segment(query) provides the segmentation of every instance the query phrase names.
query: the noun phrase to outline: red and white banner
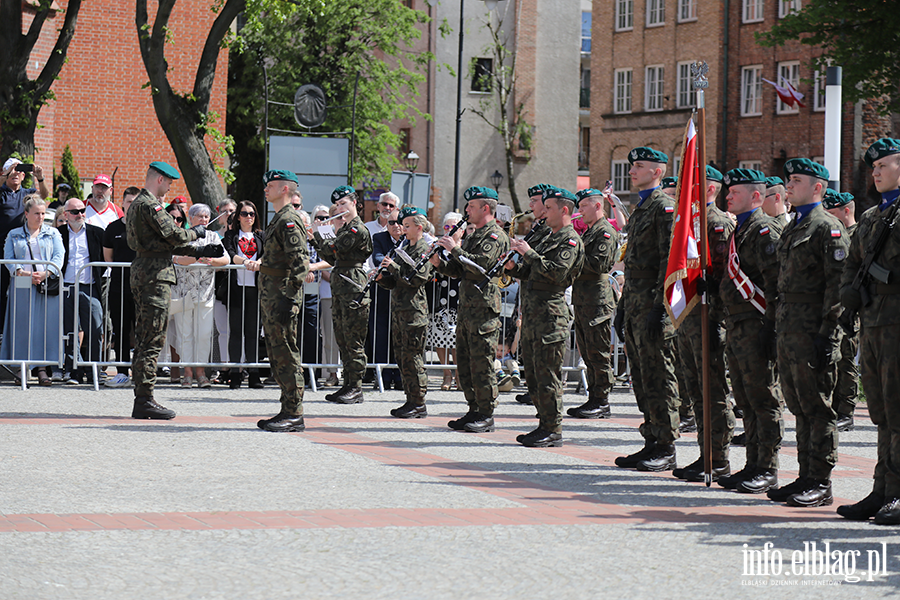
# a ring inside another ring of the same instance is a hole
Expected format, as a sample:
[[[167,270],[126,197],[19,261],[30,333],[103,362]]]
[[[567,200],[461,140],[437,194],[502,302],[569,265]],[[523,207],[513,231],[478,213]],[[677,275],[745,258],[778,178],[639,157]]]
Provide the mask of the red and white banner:
[[[762,77],[761,80],[772,85],[774,87],[777,94],[783,103],[793,108],[795,104],[802,108],[806,107],[801,101],[804,97],[804,95],[795,89],[791,83],[782,77],[781,76],[781,81],[785,84],[786,88]]]
[[[753,282],[740,268],[740,263],[735,244],[735,232],[732,236],[729,248],[729,255],[727,267],[727,275],[731,279],[744,300],[749,301],[760,313],[764,315],[766,311],[766,303],[763,291],[757,286]],[[767,229],[764,233],[768,233]]]

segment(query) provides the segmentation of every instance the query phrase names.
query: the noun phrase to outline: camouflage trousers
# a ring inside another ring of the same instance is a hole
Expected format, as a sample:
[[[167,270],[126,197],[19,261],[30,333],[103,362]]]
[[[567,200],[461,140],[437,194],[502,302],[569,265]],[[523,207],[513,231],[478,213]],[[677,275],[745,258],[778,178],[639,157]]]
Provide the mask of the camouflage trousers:
[[[523,365],[528,391],[538,414],[539,426],[546,431],[562,433],[562,365],[569,333],[568,316],[562,318],[556,314],[532,314],[523,315],[519,346],[530,348],[523,358]],[[606,346],[607,358],[609,355],[609,337],[607,337]],[[609,329],[609,319],[605,327]]]
[[[784,435],[784,425],[783,418],[784,402],[775,365],[766,359],[765,350],[759,340],[759,332],[763,326],[761,317],[740,320],[729,324],[726,336],[726,353],[732,388],[736,405],[743,410],[743,426],[745,434],[746,458],[747,465],[768,469],[778,469],[778,455]]]
[[[655,339],[651,339],[647,331],[644,313],[637,313],[632,317],[626,315],[625,326],[625,337],[626,351],[630,361],[633,390],[640,410],[644,418],[640,431],[645,440],[666,444],[671,444],[680,437],[679,428],[679,400],[675,369],[676,354],[674,337],[664,333]]]
[[[497,405],[498,387],[493,365],[500,334],[500,320],[496,313],[491,312],[477,313],[461,310],[457,321],[456,336],[457,381],[464,394],[470,411],[475,411],[491,417]]]
[[[276,281],[263,275],[260,279],[260,314],[265,336],[266,347],[272,375],[280,387],[281,412],[293,416],[302,416],[303,412],[302,402],[304,390],[304,379],[301,366],[301,353],[297,342],[298,314],[285,319],[276,309],[282,293],[277,289]],[[303,296],[301,291],[299,306],[303,307]]]
[[[369,312],[370,300],[368,295],[359,306],[350,307],[350,304],[355,300],[355,296],[333,296],[333,312],[334,336],[339,349],[343,367],[344,384],[353,387],[361,386],[366,367],[365,342],[368,331]]]
[[[691,396],[692,390],[689,385],[685,374],[689,363],[682,354],[682,350],[680,345],[676,340],[676,345],[675,349],[676,359],[674,362],[675,372],[678,390],[679,404],[679,415],[681,420],[685,420],[693,416],[693,408],[695,401],[699,402],[700,398],[695,398]]]
[[[427,377],[424,365],[424,352],[426,335],[429,323],[419,326],[410,325],[415,315],[394,310],[391,315],[391,335],[395,354],[407,400],[419,405],[425,405],[425,397],[427,390]]]
[[[786,406],[795,415],[799,470],[799,476],[822,480],[830,479],[831,472],[837,462],[838,436],[836,428],[836,414],[832,406],[831,396],[834,388],[836,367],[833,363],[821,371],[815,370],[808,365],[815,361],[814,335],[803,333],[778,333],[778,367]]]
[[[132,360],[132,375],[135,397],[152,396],[155,386],[158,357],[165,343],[171,296],[171,283],[147,283],[135,284],[132,280],[132,290],[135,306],[135,322],[134,329],[135,345]]]
[[[709,396],[711,441],[710,454],[713,461],[729,461],[729,450],[735,424],[735,417],[727,402],[728,388],[725,375],[725,333],[723,324],[708,320],[709,336]],[[698,429],[698,441],[701,451],[701,456],[705,456],[704,437],[702,374],[702,325],[699,305],[693,311],[682,323],[678,330],[678,344],[684,367],[684,378],[687,388],[688,396],[696,400],[692,407]]]
[[[585,363],[589,397],[593,399],[606,399],[614,385],[614,375],[611,363],[611,341],[612,307],[600,305],[594,306],[579,306],[575,307],[574,327],[579,351]]]
[[[851,336],[844,332],[841,343],[841,358],[837,365],[837,378],[833,395],[833,407],[836,413],[853,415],[857,402],[860,371],[856,359],[859,347],[859,333]]]
[[[863,329],[861,333],[861,377],[870,416],[877,429],[877,460],[874,470],[874,491],[883,492],[886,498],[900,497],[900,397],[897,392],[900,388],[900,355],[897,351],[897,344],[900,339],[900,325],[886,326]]]

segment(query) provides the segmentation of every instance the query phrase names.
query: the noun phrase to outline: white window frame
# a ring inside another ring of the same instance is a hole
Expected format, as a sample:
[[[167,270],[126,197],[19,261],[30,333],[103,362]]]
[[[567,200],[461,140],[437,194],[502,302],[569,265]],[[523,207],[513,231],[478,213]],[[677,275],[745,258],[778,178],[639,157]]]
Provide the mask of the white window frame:
[[[748,65],[741,68],[741,98],[740,113],[742,117],[762,115],[761,87],[762,83],[761,79],[762,65]],[[752,87],[748,87],[748,74],[755,73],[755,82],[749,82]],[[748,110],[748,102],[754,102],[753,110]]]
[[[677,22],[679,23],[690,22],[698,20],[697,11],[697,0],[678,0],[677,13]]]
[[[613,192],[617,194],[623,194],[630,193],[630,177],[629,173],[631,165],[628,160],[613,160],[611,164],[610,179],[613,184]],[[617,177],[616,172],[618,166],[621,174]]]
[[[690,68],[693,62],[680,62],[677,64],[676,97],[676,108],[692,108],[696,106],[696,91],[693,87],[693,78]]]
[[[644,110],[647,112],[655,112],[664,110],[664,86],[665,82],[663,65],[650,65],[645,68],[644,91]]]
[[[825,111],[826,107],[826,76],[824,71],[820,70],[815,72],[813,106],[813,110],[818,112]]]
[[[738,162],[738,167],[742,169],[750,169],[755,170],[762,171],[762,161],[753,159],[754,160],[743,160]]]
[[[680,177],[681,155],[681,150],[673,157],[671,168],[673,169],[671,173],[667,172],[667,176],[674,177]]]
[[[801,0],[778,0],[778,18],[782,19],[792,13],[799,12],[801,9]]]
[[[646,27],[659,27],[665,25],[665,0],[646,0]]]
[[[614,72],[614,79],[613,90],[614,94],[613,111],[616,114],[629,114],[632,112],[633,92],[633,69],[628,68],[624,69],[616,69]]]
[[[580,41],[582,54],[590,54],[590,50],[584,51],[585,41],[589,42],[587,44],[590,48],[592,36],[592,13],[588,11],[582,11],[582,21],[581,36]],[[588,25],[587,34],[585,37],[584,22],[586,14],[589,21]]]
[[[776,83],[781,86],[785,87],[783,81],[789,81],[794,89],[798,89],[800,61],[786,61],[777,63],[777,76]],[[799,114],[799,106],[790,106],[784,103],[776,94],[776,109],[777,114],[782,115]]]
[[[615,31],[628,31],[633,30],[634,14],[634,0],[614,0],[615,4]]]
[[[764,5],[763,0],[742,0],[742,23],[752,23],[764,21]]]

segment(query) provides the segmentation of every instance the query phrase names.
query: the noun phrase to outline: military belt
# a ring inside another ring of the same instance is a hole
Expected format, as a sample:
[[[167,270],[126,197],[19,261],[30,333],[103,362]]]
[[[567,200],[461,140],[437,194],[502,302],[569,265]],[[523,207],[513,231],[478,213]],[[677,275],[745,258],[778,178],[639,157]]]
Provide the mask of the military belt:
[[[630,270],[626,271],[625,276],[626,279],[630,278],[637,279],[656,279],[658,276],[658,271],[650,269],[646,270]]]
[[[359,262],[351,261],[339,260],[334,263],[334,267],[339,268],[362,268],[363,264]]]
[[[288,271],[285,269],[276,269],[264,266],[260,266],[259,271],[264,274],[274,277],[285,277],[288,275]]]
[[[172,259],[172,253],[160,252],[137,252],[137,258],[161,258]]]
[[[728,316],[734,316],[739,314],[743,314],[751,312],[758,312],[757,308],[748,302],[747,303],[739,304],[731,306],[726,306],[725,310]]]
[[[824,296],[820,294],[800,293],[784,293],[779,296],[779,302],[790,304],[821,304],[824,300]]]
[[[877,283],[874,287],[874,293],[881,295],[889,295],[900,294],[900,284],[887,284]]]
[[[561,286],[535,281],[528,281],[526,285],[526,289],[530,290],[539,291],[560,292],[564,292],[567,286]]]

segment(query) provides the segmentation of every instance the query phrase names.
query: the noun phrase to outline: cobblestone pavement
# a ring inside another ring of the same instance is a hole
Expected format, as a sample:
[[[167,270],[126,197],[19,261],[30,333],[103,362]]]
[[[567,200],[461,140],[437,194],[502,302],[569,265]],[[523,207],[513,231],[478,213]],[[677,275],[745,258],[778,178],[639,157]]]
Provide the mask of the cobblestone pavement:
[[[729,598],[881,598],[900,590],[900,540],[897,529],[845,521],[834,513],[836,505],[860,499],[870,491],[875,455],[875,429],[862,406],[855,431],[841,435],[839,466],[834,479],[835,506],[795,510],[765,499],[678,481],[668,473],[643,473],[615,468],[613,458],[640,449],[639,415],[630,390],[617,387],[612,398],[613,418],[600,421],[564,420],[564,447],[530,450],[515,443],[515,436],[535,428],[534,408],[515,403],[512,393],[502,395],[495,433],[467,434],[448,430],[445,422],[465,412],[461,392],[429,392],[427,419],[404,421],[391,418],[388,410],[402,403],[402,392],[370,392],[362,405],[342,406],[324,402],[325,390],[305,394],[306,432],[280,435],[258,431],[254,421],[277,411],[278,390],[185,389],[163,384],[156,398],[179,413],[172,422],[130,420],[131,391],[57,385],[24,391],[0,382],[0,599],[237,598],[620,598],[694,598],[720,594]],[[780,474],[783,484],[796,477],[793,420],[789,418]],[[698,456],[695,433],[678,441],[679,464],[686,465]],[[743,448],[732,449],[733,470],[744,466]],[[566,406],[584,401],[569,388]],[[822,551],[828,550],[828,572],[822,572]]]

